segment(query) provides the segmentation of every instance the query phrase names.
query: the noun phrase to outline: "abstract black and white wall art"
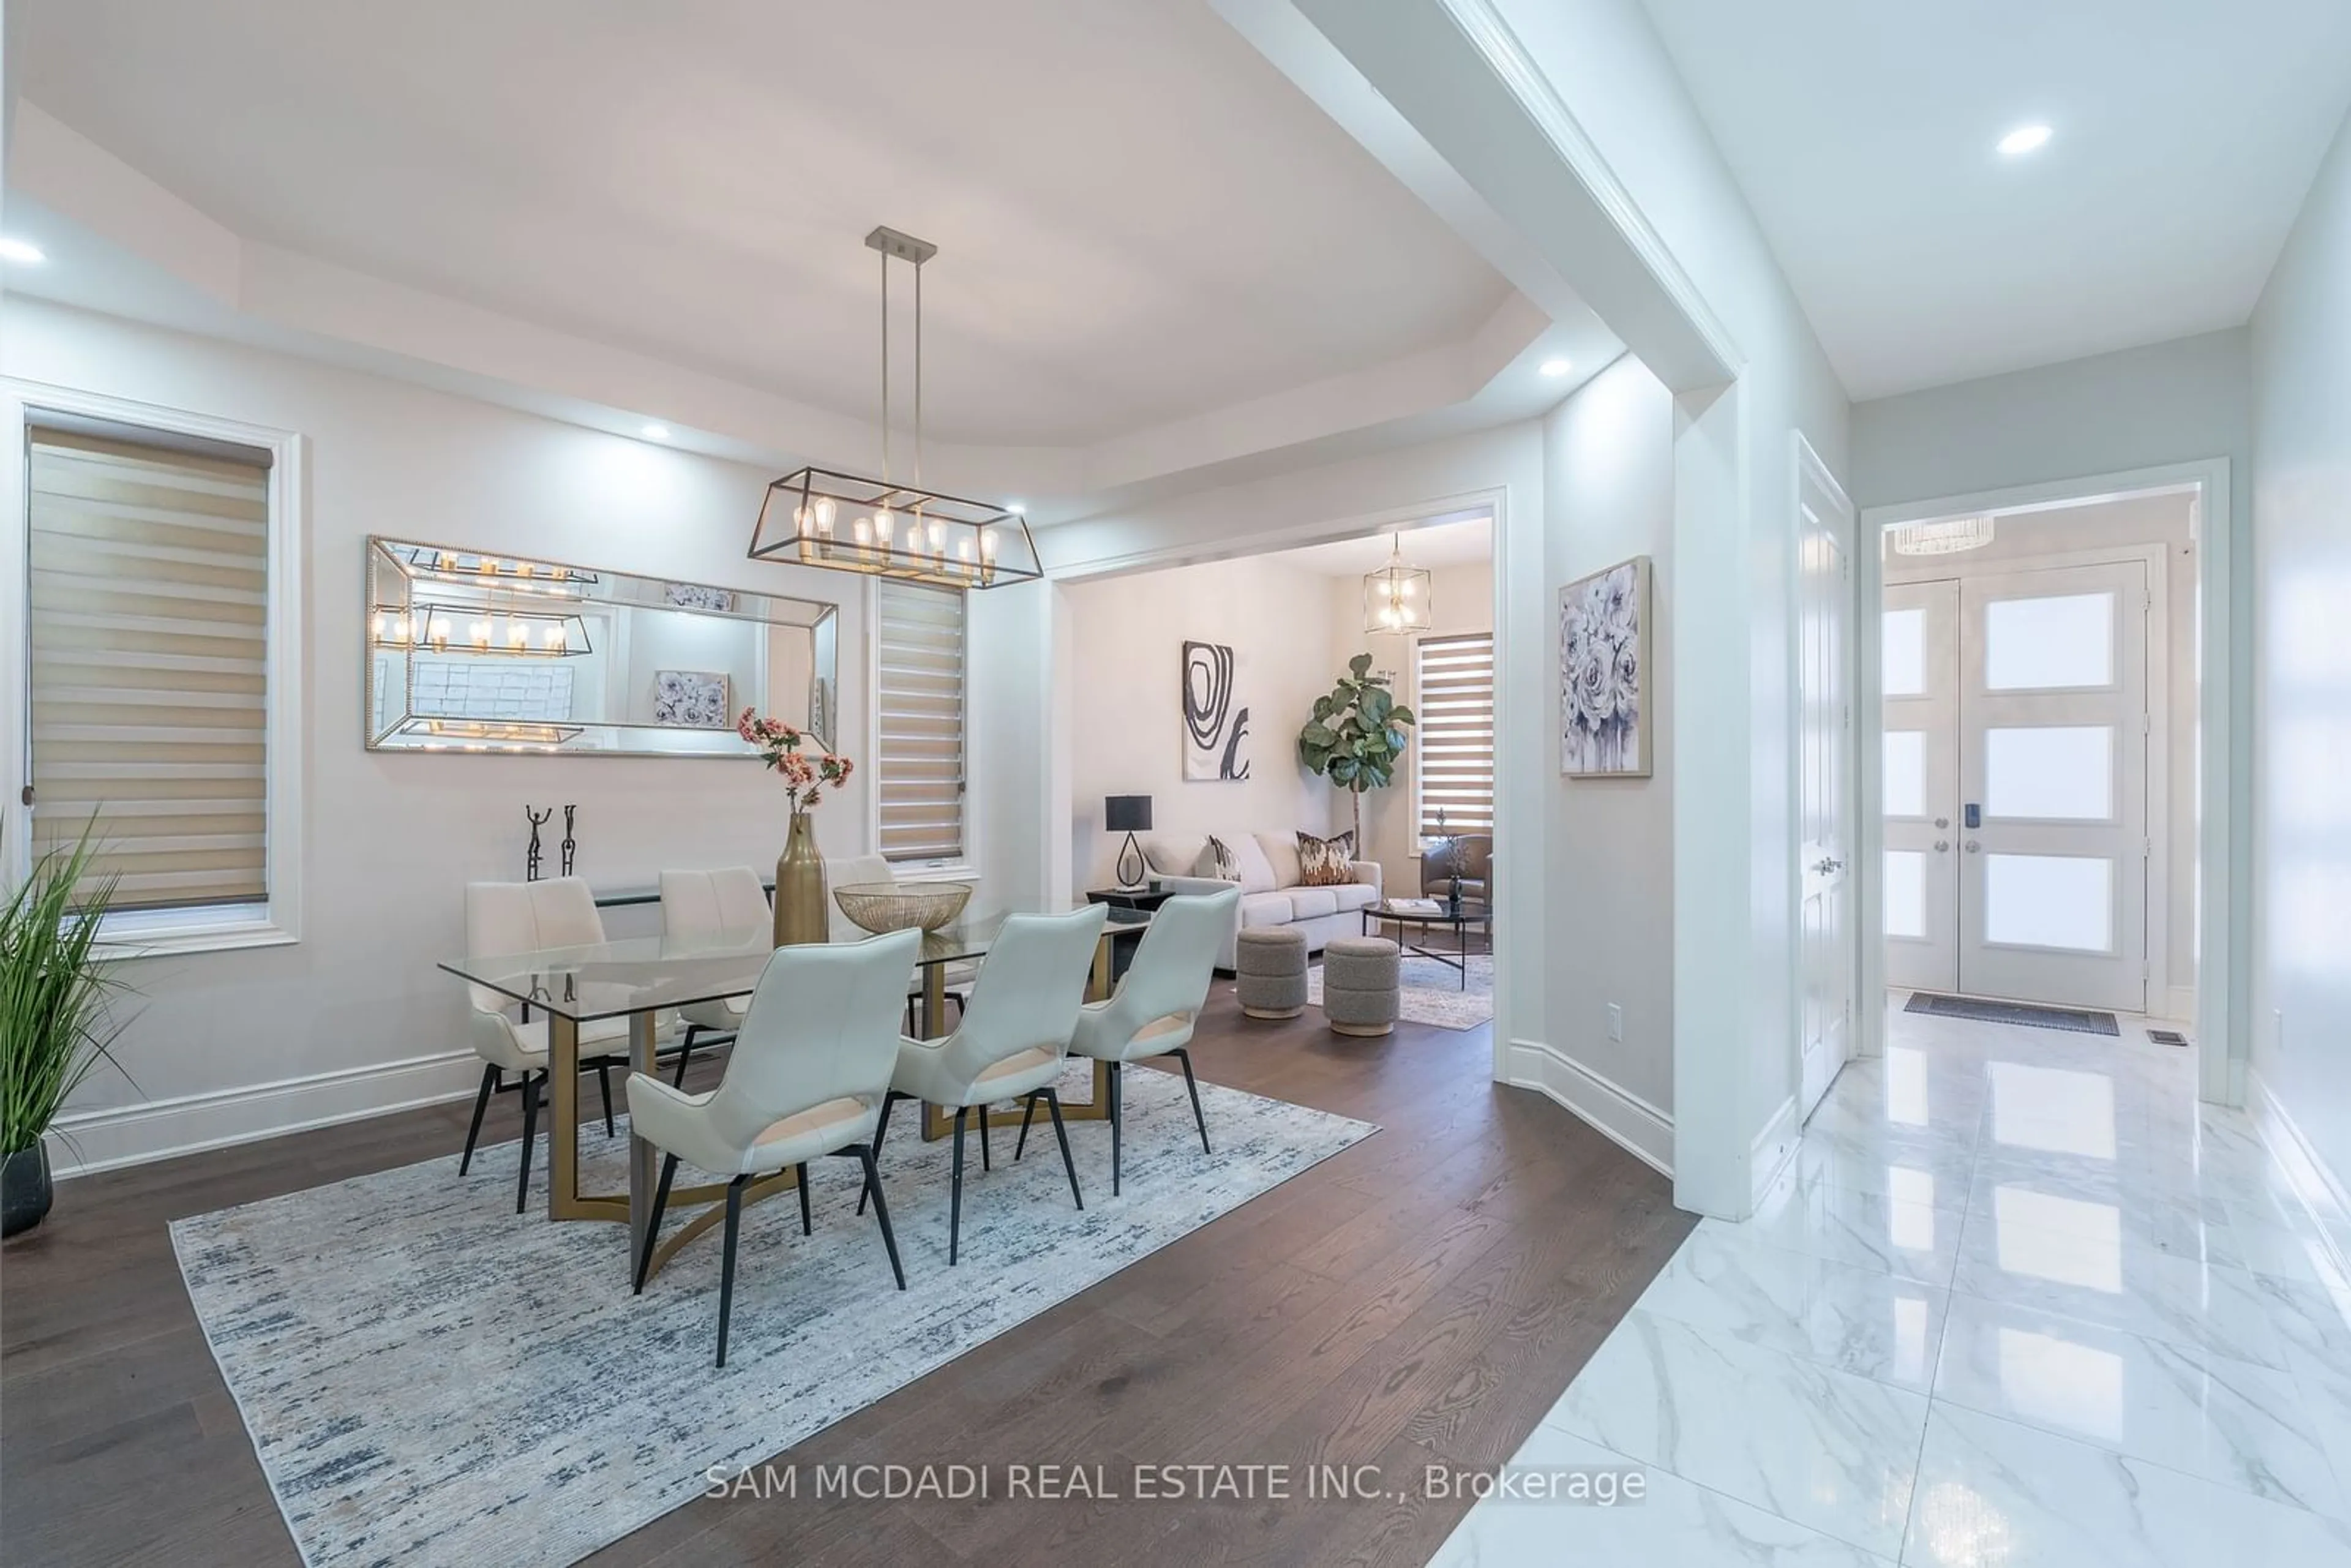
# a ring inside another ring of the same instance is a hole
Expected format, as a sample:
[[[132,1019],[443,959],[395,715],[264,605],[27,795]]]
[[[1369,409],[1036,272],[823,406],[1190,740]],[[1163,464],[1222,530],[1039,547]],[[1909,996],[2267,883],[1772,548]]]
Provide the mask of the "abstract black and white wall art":
[[[1232,646],[1186,641],[1183,648],[1184,779],[1194,781],[1242,779],[1249,777],[1246,747],[1250,709],[1236,696],[1236,659]]]
[[[1560,591],[1559,620],[1562,772],[1570,777],[1648,777],[1652,772],[1647,726],[1650,720],[1650,559],[1640,556],[1565,586]]]

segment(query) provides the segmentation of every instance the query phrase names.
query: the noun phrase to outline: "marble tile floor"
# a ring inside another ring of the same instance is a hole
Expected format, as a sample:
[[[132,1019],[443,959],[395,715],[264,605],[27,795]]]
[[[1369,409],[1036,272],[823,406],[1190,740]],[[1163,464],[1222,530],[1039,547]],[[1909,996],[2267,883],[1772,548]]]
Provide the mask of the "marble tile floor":
[[[1808,1124],[1802,1146],[1758,1215],[1743,1224],[1703,1221],[1549,1413],[1512,1463],[1635,1467],[1646,1471],[1646,1500],[1609,1508],[1497,1499],[1475,1506],[1433,1561],[1441,1566],[1917,1564],[1952,1568],[2213,1563],[2351,1566],[2351,1222],[2274,1158],[2245,1115],[2197,1103],[2193,1051],[2153,1045],[2135,1020],[2118,1040],[1907,1014],[1890,998],[1886,1056],[1847,1066]]]

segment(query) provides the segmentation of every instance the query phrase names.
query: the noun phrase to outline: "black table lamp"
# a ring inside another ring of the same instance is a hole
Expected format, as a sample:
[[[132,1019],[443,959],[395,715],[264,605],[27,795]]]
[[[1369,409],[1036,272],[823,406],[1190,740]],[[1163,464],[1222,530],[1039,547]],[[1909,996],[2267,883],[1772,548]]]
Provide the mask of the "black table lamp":
[[[1115,863],[1120,887],[1137,887],[1144,882],[1145,861],[1134,834],[1152,830],[1152,797],[1145,795],[1106,796],[1104,805],[1104,826],[1107,831],[1127,834]]]

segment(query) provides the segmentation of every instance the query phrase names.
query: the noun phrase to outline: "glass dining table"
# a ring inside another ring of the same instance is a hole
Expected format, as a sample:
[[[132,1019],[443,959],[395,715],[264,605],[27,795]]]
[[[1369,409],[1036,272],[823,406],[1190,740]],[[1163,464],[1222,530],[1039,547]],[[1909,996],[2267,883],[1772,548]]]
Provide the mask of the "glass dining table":
[[[443,961],[438,968],[520,1004],[548,1023],[549,1120],[548,1218],[555,1221],[600,1220],[627,1224],[631,1241],[625,1260],[638,1258],[651,1217],[658,1152],[649,1141],[631,1135],[626,1193],[581,1191],[579,1128],[580,1030],[588,1022],[625,1018],[629,1031],[628,1064],[636,1071],[653,1073],[658,1014],[693,1004],[751,993],[773,952],[771,931],[764,925],[757,929],[626,938],[591,945]],[[984,960],[1008,914],[970,915],[925,936],[914,966],[921,986],[920,1029],[925,1039],[943,1036],[950,967]],[[1121,942],[1135,940],[1150,922],[1147,911],[1113,910],[1097,946],[1088,995],[1097,1000],[1110,993],[1114,953]],[[672,1190],[670,1205],[712,1204],[664,1245],[654,1257],[654,1270],[721,1214],[724,1183]],[[1106,1066],[1096,1063],[1092,1103],[1068,1102],[1063,1113],[1071,1120],[1102,1119],[1109,1103]],[[789,1170],[747,1188],[747,1201],[793,1189],[795,1177]],[[938,1137],[949,1124],[926,1106],[922,1135]]]

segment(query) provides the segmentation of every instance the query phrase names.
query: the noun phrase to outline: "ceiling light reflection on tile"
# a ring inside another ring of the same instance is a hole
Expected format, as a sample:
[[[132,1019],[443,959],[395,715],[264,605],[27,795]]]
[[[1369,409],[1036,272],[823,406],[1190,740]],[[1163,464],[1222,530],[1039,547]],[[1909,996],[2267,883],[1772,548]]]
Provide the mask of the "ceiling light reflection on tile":
[[[2119,1295],[2123,1291],[2120,1212],[2113,1206],[2058,1197],[2003,1184],[1994,1191],[1996,1263],[2003,1272]]]
[[[1888,1204],[1888,1239],[1896,1249],[1930,1254],[1935,1247],[1936,1228],[1934,1208],[1923,1204],[1895,1202]]]
[[[1931,1207],[1935,1200],[1936,1184],[1933,1173],[1915,1168],[1888,1165],[1886,1191],[1889,1197],[1899,1203]]]
[[[1892,1301],[1895,1374],[1893,1380],[1905,1385],[1923,1385],[1928,1373],[1928,1303],[1923,1295],[1901,1295]]]
[[[1907,1125],[1926,1126],[1929,1121],[1928,1069],[1926,1052],[1916,1049],[1888,1045],[1886,1051],[1885,1085],[1886,1114],[1891,1121]]]
[[[2114,1079],[2103,1073],[1994,1061],[1989,1067],[1992,1101],[1991,1136],[2001,1145],[2111,1161],[2116,1155],[2116,1117]]]
[[[1997,1334],[2001,1387],[2010,1407],[2003,1415],[2117,1443],[2123,1437],[2126,1363],[2121,1355],[2051,1335],[2001,1326]]]

